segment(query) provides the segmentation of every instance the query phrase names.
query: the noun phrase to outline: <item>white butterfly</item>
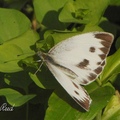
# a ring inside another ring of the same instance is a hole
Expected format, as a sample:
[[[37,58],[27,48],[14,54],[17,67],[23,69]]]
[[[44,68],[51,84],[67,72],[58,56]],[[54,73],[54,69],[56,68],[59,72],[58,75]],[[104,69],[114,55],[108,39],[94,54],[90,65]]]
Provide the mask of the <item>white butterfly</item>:
[[[38,56],[45,62],[49,69],[57,80],[72,98],[83,108],[87,111],[88,111],[92,100],[87,92],[81,85],[86,85],[92,82],[99,76],[103,69],[105,65],[105,60],[107,55],[109,51],[114,38],[112,34],[105,32],[89,32],[91,33],[87,33],[79,35],[74,36],[63,41],[54,46],[48,53],[44,53],[40,51],[38,52]]]

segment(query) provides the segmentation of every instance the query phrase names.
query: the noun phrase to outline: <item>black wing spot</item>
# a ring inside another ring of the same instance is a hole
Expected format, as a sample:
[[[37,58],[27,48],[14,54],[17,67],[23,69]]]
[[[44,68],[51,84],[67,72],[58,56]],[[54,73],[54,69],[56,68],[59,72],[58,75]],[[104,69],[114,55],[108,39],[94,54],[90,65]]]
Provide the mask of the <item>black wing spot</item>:
[[[93,53],[94,53],[96,49],[94,48],[96,47],[90,47],[89,51]]]
[[[105,54],[107,54],[109,51],[109,49],[105,47],[100,48],[100,50]]]
[[[85,100],[80,100],[74,97],[72,98],[82,107],[86,110],[88,111],[90,106],[90,100],[85,98],[83,99]]]
[[[104,60],[106,58],[106,54],[101,54],[98,56],[102,59],[100,60]]]
[[[77,91],[74,91],[78,96],[79,94]]]
[[[103,40],[107,43],[109,44],[110,43],[113,41],[113,36],[107,33],[97,33],[95,34],[95,38],[97,38]]]
[[[78,89],[79,89],[79,87],[76,83],[72,82],[74,86]]]
[[[82,69],[85,69],[89,64],[89,60],[85,59],[76,66]]]
[[[94,70],[94,71],[96,74],[100,74],[102,71],[102,67],[100,65],[99,67]]]
[[[89,80],[91,81],[95,79],[96,79],[97,75],[93,73],[90,73],[88,77]]]

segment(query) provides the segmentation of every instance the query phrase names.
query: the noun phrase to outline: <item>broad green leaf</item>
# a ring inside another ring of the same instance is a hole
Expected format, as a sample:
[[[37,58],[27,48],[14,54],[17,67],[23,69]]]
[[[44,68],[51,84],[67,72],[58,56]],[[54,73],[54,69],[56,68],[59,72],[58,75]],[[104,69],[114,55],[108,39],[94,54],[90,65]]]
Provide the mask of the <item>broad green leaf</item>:
[[[37,19],[41,24],[42,21],[42,24],[51,29],[63,29],[65,28],[64,24],[59,21],[58,18],[59,12],[60,10],[66,2],[67,1],[69,0],[43,0],[45,1],[41,0],[34,0],[33,3],[35,10],[36,17]]]
[[[89,11],[89,6],[84,2],[86,1],[82,1],[80,0],[78,1],[71,1],[66,3],[63,8],[61,12],[60,11],[59,20],[62,22],[67,22],[82,23],[88,23],[89,21],[90,20],[86,17]]]
[[[97,89],[90,93],[90,95],[93,101],[92,102],[89,112],[83,111],[83,109],[81,109],[79,105],[74,102],[70,96],[68,96],[66,92],[65,92],[61,89],[59,89],[60,94],[58,94],[58,92],[57,91],[51,95],[51,96],[48,103],[49,105],[49,106],[46,113],[45,120],[54,120],[52,119],[57,120],[93,120],[93,119],[98,113],[100,111],[104,108],[110,99],[111,97],[114,93],[114,88],[109,85],[107,85],[103,87],[98,87]],[[57,96],[59,95],[59,97]],[[68,102],[65,102],[66,101]]]
[[[120,118],[120,95],[117,91],[116,93],[118,94],[114,95],[113,95],[105,109],[103,113],[102,119],[100,120],[119,120]]]
[[[17,107],[23,105],[24,104],[36,96],[37,95],[23,95],[17,91],[10,88],[2,88],[4,89],[0,89],[0,96],[5,96],[8,103],[13,106]]]
[[[86,25],[91,25],[89,26],[93,25],[91,26],[98,24],[102,16],[103,16],[104,12],[109,5],[110,1],[111,0],[101,0],[97,1],[91,0],[89,3],[89,8],[90,6],[89,12],[90,12],[89,16],[90,22]],[[87,2],[88,4],[88,1],[86,0]]]
[[[31,25],[30,21],[25,15],[18,11],[13,9],[8,9],[0,8],[0,44],[11,39],[16,37],[19,36],[25,32],[29,29],[30,29]]]
[[[72,1],[71,3],[71,1],[65,4],[65,5],[61,12],[59,17],[60,21],[65,22],[69,22],[82,23],[86,24],[87,22],[87,25],[95,25],[99,23],[99,21],[101,18],[105,10],[109,4],[109,0],[102,0],[96,1],[92,0],[88,2],[88,0],[75,0],[77,1]]]
[[[119,72],[120,74],[120,56],[119,58],[120,54],[120,49],[118,49],[115,53],[107,58],[107,63],[101,75],[100,76],[100,81],[104,83],[108,81],[109,80],[112,82],[114,82],[115,79],[111,79],[118,75]]]
[[[115,43],[116,50],[117,49],[119,49],[120,47],[120,37],[118,37]]]
[[[35,32],[31,30],[28,31],[22,35],[16,38],[10,40],[10,41],[3,43],[5,44],[0,45],[0,71],[3,72],[14,72],[21,71],[22,69],[18,64],[19,61],[27,57],[35,54],[35,53],[31,48],[39,38],[38,34]]]

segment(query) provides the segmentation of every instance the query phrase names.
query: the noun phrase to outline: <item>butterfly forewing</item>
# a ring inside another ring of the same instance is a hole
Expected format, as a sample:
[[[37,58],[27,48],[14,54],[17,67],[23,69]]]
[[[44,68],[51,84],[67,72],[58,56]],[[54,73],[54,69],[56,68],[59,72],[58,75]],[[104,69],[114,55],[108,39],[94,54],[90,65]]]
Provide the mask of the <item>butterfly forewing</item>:
[[[105,65],[106,57],[110,49],[111,45],[113,41],[113,35],[109,33],[103,32],[92,32],[90,33],[83,34],[81,35],[77,35],[67,39],[54,46],[47,54],[41,52],[37,54],[46,62],[46,64],[49,69],[55,77],[57,80],[68,93],[78,104],[86,110],[89,110],[89,107],[91,103],[91,99],[86,90],[79,84],[84,85],[85,85],[90,83],[96,79],[99,76],[103,69]]]
[[[49,53],[56,63],[58,63],[63,66],[70,69],[71,70],[75,73],[76,73],[78,77],[77,76],[76,81],[78,81],[78,83],[84,85],[88,84],[97,78],[102,71],[104,66],[105,66],[105,60],[110,48],[113,41],[113,35],[109,33],[103,32],[91,32],[93,33],[88,33],[80,35],[75,36],[61,42],[54,47],[49,51]]]

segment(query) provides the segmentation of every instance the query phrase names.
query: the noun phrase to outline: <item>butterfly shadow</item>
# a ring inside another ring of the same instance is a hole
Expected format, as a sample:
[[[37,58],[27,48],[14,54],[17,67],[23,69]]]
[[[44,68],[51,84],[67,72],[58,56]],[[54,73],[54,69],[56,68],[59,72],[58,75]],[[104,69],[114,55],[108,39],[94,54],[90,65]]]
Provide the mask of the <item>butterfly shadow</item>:
[[[65,102],[67,102],[65,103],[70,105],[68,106],[70,106],[74,109],[80,112],[86,112],[83,108],[74,101],[74,99],[72,99],[72,97],[65,91],[63,87],[59,85],[59,84],[58,82],[58,86],[55,90],[54,93],[61,99]]]

